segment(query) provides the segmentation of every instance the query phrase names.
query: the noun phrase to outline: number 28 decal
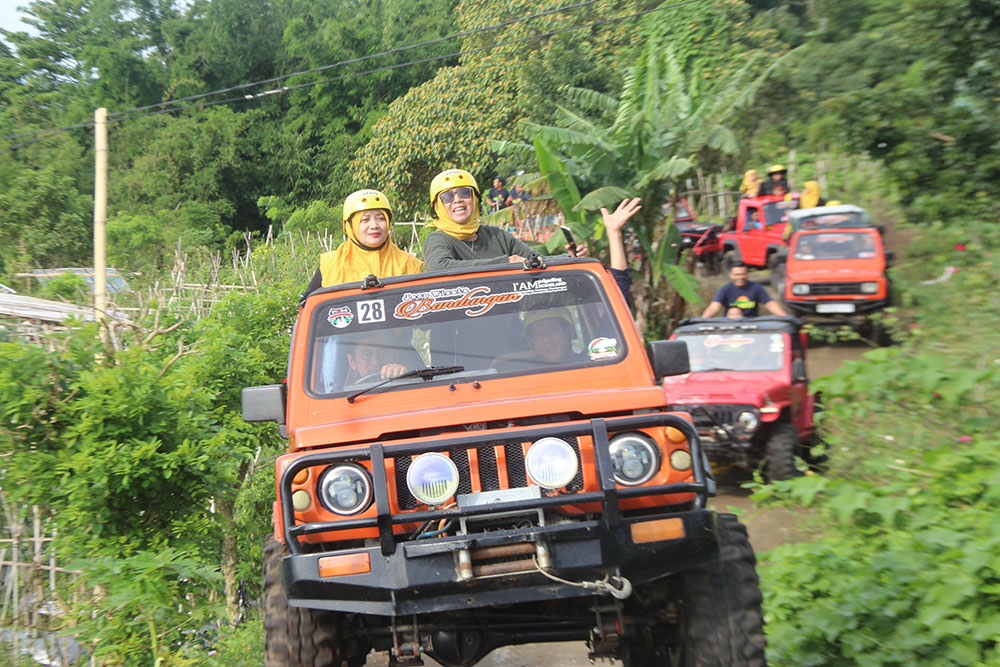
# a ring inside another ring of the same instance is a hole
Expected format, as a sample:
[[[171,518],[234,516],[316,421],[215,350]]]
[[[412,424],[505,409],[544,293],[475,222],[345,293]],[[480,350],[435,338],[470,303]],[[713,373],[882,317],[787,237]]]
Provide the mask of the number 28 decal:
[[[360,301],[356,304],[358,312],[358,320],[359,324],[385,322],[385,314],[384,301],[380,299],[366,301]]]

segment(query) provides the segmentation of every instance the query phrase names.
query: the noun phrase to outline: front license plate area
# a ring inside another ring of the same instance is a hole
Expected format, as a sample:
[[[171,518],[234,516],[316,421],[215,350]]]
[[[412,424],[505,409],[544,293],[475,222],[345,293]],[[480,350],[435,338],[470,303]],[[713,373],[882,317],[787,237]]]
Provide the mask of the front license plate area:
[[[468,494],[461,494],[456,497],[459,508],[486,505],[525,500],[541,499],[541,488],[537,486],[507,489]]]
[[[849,303],[820,303],[816,305],[816,313],[855,313],[855,304]]]

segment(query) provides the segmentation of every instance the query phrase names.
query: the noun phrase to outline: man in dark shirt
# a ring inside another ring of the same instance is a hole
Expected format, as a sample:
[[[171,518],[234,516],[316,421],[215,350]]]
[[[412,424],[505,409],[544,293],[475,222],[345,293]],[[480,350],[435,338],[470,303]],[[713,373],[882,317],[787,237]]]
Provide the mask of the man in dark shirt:
[[[488,206],[491,213],[506,207],[508,199],[510,195],[509,191],[504,186],[504,182],[500,177],[496,177],[493,182],[493,186],[489,191],[486,200]]]
[[[711,303],[703,313],[702,317],[715,317],[733,307],[740,308],[745,317],[756,317],[759,313],[759,308],[762,304],[768,312],[775,315],[788,315],[783,307],[769,296],[763,286],[748,279],[748,269],[744,263],[738,263],[731,267],[729,272],[730,282],[718,289]]]

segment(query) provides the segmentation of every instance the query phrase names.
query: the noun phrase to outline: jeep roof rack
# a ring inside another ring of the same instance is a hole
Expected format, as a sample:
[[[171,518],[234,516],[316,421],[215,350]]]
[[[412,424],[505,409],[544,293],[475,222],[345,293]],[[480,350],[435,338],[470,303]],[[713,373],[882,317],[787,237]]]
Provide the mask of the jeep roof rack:
[[[751,330],[770,331],[787,331],[791,333],[797,333],[804,323],[801,319],[791,316],[768,315],[759,317],[734,319],[726,318],[699,318],[695,317],[682,319],[674,333],[692,333],[702,331],[747,331]]]

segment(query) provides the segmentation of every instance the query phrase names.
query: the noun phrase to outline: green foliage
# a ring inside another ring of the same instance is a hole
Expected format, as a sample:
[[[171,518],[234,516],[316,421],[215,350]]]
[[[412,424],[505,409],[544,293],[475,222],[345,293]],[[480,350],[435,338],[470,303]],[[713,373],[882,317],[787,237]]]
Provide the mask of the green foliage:
[[[257,205],[264,211],[266,216],[284,233],[311,232],[317,234],[340,234],[342,229],[342,204],[332,208],[326,201],[311,201],[303,208],[298,208],[279,197],[261,197]]]
[[[86,280],[78,274],[71,272],[63,272],[48,280],[42,284],[38,295],[42,298],[53,300],[60,299],[76,304],[87,305],[91,298],[91,290]]]
[[[173,665],[191,665],[199,663],[181,658],[178,653],[186,635],[219,615],[218,604],[208,601],[209,593],[221,577],[215,570],[174,549],[165,548],[154,551],[141,551],[127,557],[110,556],[89,560],[74,561],[70,566],[83,572],[82,580],[91,586],[99,587],[101,592],[77,612],[78,623],[73,629],[87,646],[95,646],[94,655],[106,664],[129,665]]]

